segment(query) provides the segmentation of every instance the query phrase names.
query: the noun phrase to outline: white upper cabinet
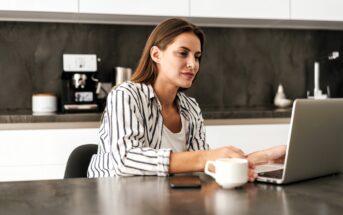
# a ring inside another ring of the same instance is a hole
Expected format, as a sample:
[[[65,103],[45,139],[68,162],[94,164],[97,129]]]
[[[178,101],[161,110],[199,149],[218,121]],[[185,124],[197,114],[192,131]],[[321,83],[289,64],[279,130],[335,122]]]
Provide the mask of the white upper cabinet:
[[[194,23],[201,26],[244,27],[274,27],[297,28],[330,29],[343,30],[343,13],[340,8],[343,8],[343,0],[167,0],[54,0],[0,0],[0,21],[27,21],[50,22],[102,23],[115,24],[157,24],[166,17],[185,17]]]
[[[289,10],[289,0],[190,0],[190,8],[191,6],[190,15],[193,17],[211,17],[226,18],[259,19],[290,19]]]
[[[163,16],[189,16],[189,0],[175,0],[171,1],[155,0],[80,0],[80,13],[102,14],[125,15],[140,15]]]
[[[78,0],[1,0],[0,3],[0,11],[18,11],[39,12],[64,12],[77,13],[78,11]]]
[[[336,21],[343,21],[343,10],[342,12],[343,5],[343,1],[341,0],[290,0],[291,2],[291,19],[298,20],[309,20]]]

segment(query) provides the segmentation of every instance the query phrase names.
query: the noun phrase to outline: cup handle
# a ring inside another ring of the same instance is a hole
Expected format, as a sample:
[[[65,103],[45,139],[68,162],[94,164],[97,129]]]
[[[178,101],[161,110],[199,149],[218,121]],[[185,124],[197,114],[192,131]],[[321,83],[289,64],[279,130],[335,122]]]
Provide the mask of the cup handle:
[[[207,161],[205,166],[205,170],[204,168],[206,174],[207,174],[213,177],[214,179],[215,177],[215,173],[209,171],[208,168],[211,163],[215,168],[215,162],[210,160],[211,161]]]

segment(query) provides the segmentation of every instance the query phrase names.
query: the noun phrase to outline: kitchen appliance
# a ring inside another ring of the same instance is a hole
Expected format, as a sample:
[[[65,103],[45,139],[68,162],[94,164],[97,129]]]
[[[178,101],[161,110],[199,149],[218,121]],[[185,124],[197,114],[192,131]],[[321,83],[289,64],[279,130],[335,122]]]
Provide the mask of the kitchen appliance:
[[[63,61],[62,84],[62,94],[61,98],[62,112],[98,112],[98,106],[96,94],[96,89],[98,81],[95,77],[97,73],[97,58],[95,54],[63,54]]]
[[[309,92],[307,92],[308,98],[315,99],[325,99],[329,97],[330,97],[330,89],[328,85],[327,87],[327,94],[323,94],[322,91],[321,89],[320,91],[320,82],[319,84],[320,78],[320,61],[329,60],[334,60],[340,57],[339,52],[340,51],[332,51],[328,56],[324,56],[317,58],[317,59],[314,63],[314,84],[313,97],[312,95],[311,97]]]
[[[132,71],[131,68],[123,67],[116,67],[115,70],[116,74],[116,78],[115,85],[117,86],[123,82],[130,80],[132,75]]]

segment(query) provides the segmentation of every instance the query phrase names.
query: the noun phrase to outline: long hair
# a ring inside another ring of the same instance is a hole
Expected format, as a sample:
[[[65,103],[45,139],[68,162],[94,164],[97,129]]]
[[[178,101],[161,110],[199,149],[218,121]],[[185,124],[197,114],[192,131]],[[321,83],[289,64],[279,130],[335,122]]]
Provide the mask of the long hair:
[[[205,38],[203,31],[198,27],[187,21],[183,19],[177,18],[173,18],[164,21],[157,25],[150,35],[147,41],[140,59],[137,67],[131,79],[131,81],[138,83],[153,84],[157,77],[157,67],[155,62],[151,59],[150,55],[150,51],[153,46],[157,46],[162,51],[166,49],[168,45],[172,43],[177,36],[183,33],[190,32],[195,34],[199,38],[201,46],[201,51],[203,51],[204,42]]]

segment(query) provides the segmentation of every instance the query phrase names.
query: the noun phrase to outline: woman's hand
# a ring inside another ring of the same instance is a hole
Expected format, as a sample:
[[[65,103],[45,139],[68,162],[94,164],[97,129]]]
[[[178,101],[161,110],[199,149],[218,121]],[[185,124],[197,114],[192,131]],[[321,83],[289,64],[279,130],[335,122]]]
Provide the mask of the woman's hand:
[[[203,171],[206,163],[209,160],[214,160],[222,158],[241,158],[246,159],[245,155],[243,151],[233,146],[224,147],[212,150],[186,151],[188,152],[172,152],[170,155],[169,173],[183,173],[196,172]]]
[[[205,161],[210,160],[214,160],[222,158],[241,158],[245,159],[245,153],[240,149],[232,146],[228,146],[226,147],[222,147],[220,148],[207,151]]]
[[[257,176],[254,170],[254,166],[262,164],[271,163],[283,163],[284,161],[285,156],[287,147],[286,145],[282,145],[270,148],[264,150],[251,153],[246,156],[249,162],[249,172],[248,177],[249,175],[249,181],[253,181],[255,180]]]
[[[285,145],[279,145],[281,146],[277,146],[260,151],[254,152],[247,155],[246,157],[253,165],[257,165],[269,163],[283,163],[284,161],[287,146]]]

